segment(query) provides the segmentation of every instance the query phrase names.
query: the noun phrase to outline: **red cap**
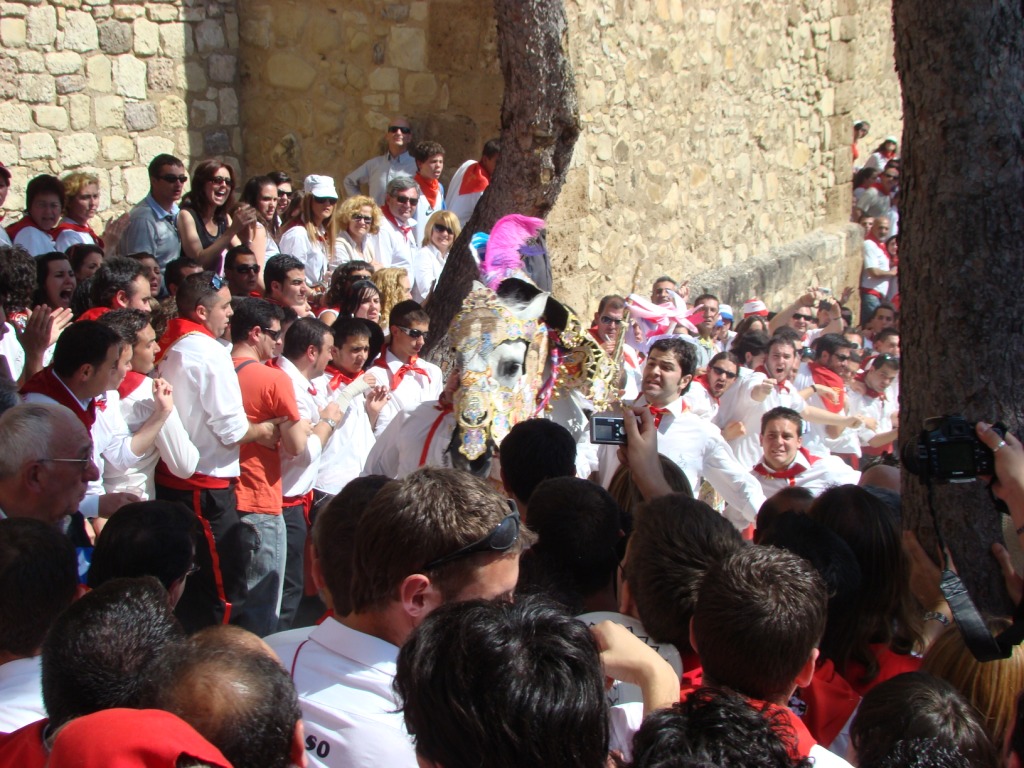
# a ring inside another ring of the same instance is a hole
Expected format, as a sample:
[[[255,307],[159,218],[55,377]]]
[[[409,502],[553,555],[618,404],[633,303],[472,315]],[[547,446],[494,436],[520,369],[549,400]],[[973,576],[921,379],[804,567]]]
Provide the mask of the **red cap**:
[[[50,765],[80,768],[174,768],[181,757],[186,756],[219,768],[232,768],[231,764],[218,749],[201,736],[189,725],[173,714],[159,710],[109,709],[74,719],[58,731],[50,757]]]

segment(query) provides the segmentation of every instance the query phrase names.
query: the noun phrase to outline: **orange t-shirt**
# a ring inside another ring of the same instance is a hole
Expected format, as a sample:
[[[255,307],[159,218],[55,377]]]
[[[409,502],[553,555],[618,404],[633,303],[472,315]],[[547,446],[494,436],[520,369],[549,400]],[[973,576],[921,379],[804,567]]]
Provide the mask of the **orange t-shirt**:
[[[282,417],[289,421],[297,421],[301,418],[291,380],[285,372],[257,362],[246,364],[247,358],[232,358],[236,369],[245,364],[237,373],[245,412],[250,422],[257,423]],[[236,487],[237,507],[240,513],[282,514],[282,484],[280,456],[277,449],[269,449],[255,442],[249,442],[240,446],[240,476]]]

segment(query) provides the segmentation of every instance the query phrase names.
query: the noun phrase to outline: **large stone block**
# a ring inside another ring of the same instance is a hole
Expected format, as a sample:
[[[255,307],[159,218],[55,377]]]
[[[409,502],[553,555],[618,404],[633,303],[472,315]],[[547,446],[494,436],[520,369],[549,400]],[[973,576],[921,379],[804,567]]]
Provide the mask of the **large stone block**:
[[[115,57],[113,65],[113,81],[115,92],[130,98],[145,99],[147,95],[146,88],[147,73],[145,63],[131,54]]]
[[[221,124],[227,126],[237,125],[239,122],[239,104],[236,92],[231,88],[224,88],[219,90],[218,95],[218,105]]]
[[[46,69],[50,74],[59,75],[79,73],[82,68],[82,57],[77,53],[69,51],[64,51],[60,52],[52,52],[46,53],[44,57]]]
[[[200,53],[209,53],[224,50],[226,45],[226,41],[224,33],[223,24],[219,21],[211,19],[207,19],[196,25],[195,32],[196,45],[197,49]]]
[[[86,52],[94,50],[99,46],[98,32],[96,23],[92,15],[87,12],[69,10],[66,14],[63,25],[63,49],[81,52]]]
[[[225,155],[232,151],[232,145],[231,140],[227,132],[222,130],[218,130],[203,134],[203,151],[205,155]]]
[[[153,58],[146,61],[147,73],[147,87],[153,91],[168,91],[177,87],[176,66],[173,60],[165,58]]]
[[[136,141],[139,157],[143,162],[147,163],[154,157],[159,154],[165,153],[172,154],[175,152],[175,146],[173,141],[165,137],[157,136],[148,136],[146,137],[138,137]]]
[[[416,71],[427,71],[426,44],[426,38],[424,30],[420,28],[395,26],[389,30],[387,49],[388,60],[391,65],[400,69]]]
[[[123,197],[130,204],[143,199],[149,192],[149,180],[147,167],[132,167],[123,169]],[[173,145],[168,142],[163,142],[170,145],[171,149],[162,149],[158,151],[144,154],[141,151],[138,155],[140,162],[147,164],[155,155],[165,151],[173,152]],[[140,144],[145,139],[138,139]]]
[[[26,44],[27,25],[25,20],[21,18],[0,18],[0,41],[6,49],[19,48]]]
[[[53,78],[49,75],[23,74],[18,76],[18,99],[24,102],[36,104],[55,102],[56,97],[56,90]]]
[[[232,83],[235,81],[237,69],[237,60],[236,56],[229,54],[212,54],[209,58],[209,71],[210,81],[216,83]]]
[[[17,90],[17,67],[15,61],[9,58],[0,58],[0,98],[8,99],[12,99],[16,96]]]
[[[317,74],[315,69],[303,59],[291,53],[280,52],[272,54],[267,60],[265,66],[266,80],[271,86],[300,91],[305,91],[313,84]]]
[[[19,154],[22,160],[44,159],[55,158],[57,154],[57,147],[51,134],[47,133],[27,133],[19,136]]]
[[[159,25],[145,18],[140,17],[134,20],[133,24],[134,46],[134,51],[137,56],[151,56],[156,54],[159,50],[160,39],[159,38]]]
[[[68,96],[70,126],[73,130],[80,131],[89,128],[92,120],[92,99],[88,96],[80,94]]]
[[[94,116],[96,128],[113,128],[124,129],[125,110],[124,105],[124,100],[118,96],[109,95],[96,97],[93,101]]]
[[[114,136],[106,136],[101,139],[102,155],[106,160],[114,162],[120,162],[131,161],[135,159],[135,143],[130,139],[123,136],[116,135]]]
[[[399,87],[399,73],[397,69],[392,67],[381,67],[370,72],[368,79],[368,86],[373,91],[398,91]]]
[[[217,121],[218,114],[215,102],[204,100],[197,100],[192,102],[190,111],[191,117],[191,122],[194,127],[201,128],[214,125]]]
[[[26,15],[27,28],[26,37],[27,44],[31,46],[53,46],[57,33],[57,15],[56,8],[51,5],[44,5],[30,9]]]
[[[63,107],[55,106],[40,106],[33,109],[33,114],[35,122],[39,127],[62,131],[66,130],[69,124],[69,118],[67,110]]]
[[[150,102],[129,102],[125,104],[125,125],[129,131],[143,131],[151,129],[157,126],[158,122],[156,108],[154,104]]]
[[[149,2],[146,9],[147,16],[152,22],[163,23],[177,21],[180,17],[179,9],[173,5],[157,5]]]
[[[114,18],[131,22],[145,14],[145,7],[140,4],[136,5],[126,4],[119,4],[114,6]]]
[[[110,59],[104,55],[101,54],[92,56],[87,59],[86,66],[88,86],[90,89],[99,93],[109,93],[113,90],[112,73],[112,64]]]
[[[120,21],[111,20],[99,24],[97,28],[99,45],[104,52],[112,55],[129,53],[132,49],[133,43],[133,30],[130,24]]]
[[[405,99],[410,105],[428,106],[434,104],[438,90],[438,84],[435,75],[428,73],[414,73],[407,76],[404,83],[404,93]]]
[[[31,116],[29,107],[23,104],[11,101],[0,102],[0,131],[7,131],[15,133],[24,133],[31,130]]]
[[[187,126],[187,108],[184,100],[176,96],[167,96],[159,103],[159,111],[162,126],[166,128],[182,128]]]
[[[85,90],[87,85],[87,78],[83,75],[75,74],[69,75],[62,75],[55,78],[55,82],[56,90],[59,95],[65,95],[73,93],[78,93]]]
[[[46,72],[45,59],[41,52],[30,50],[24,50],[19,52],[16,60],[19,72],[26,73],[42,73]]]
[[[269,19],[258,19],[246,18],[241,20],[240,29],[240,37],[243,43],[262,49],[268,49],[271,45],[271,24]]]
[[[60,154],[60,162],[66,168],[79,166],[93,163],[96,159],[99,151],[99,145],[96,135],[92,133],[78,133],[60,137],[58,143]]]

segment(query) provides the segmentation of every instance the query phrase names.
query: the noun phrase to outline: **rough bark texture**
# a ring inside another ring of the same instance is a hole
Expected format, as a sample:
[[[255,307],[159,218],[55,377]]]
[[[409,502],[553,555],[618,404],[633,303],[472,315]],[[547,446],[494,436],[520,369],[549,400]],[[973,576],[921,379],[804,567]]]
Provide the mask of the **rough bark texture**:
[[[1024,394],[1017,377],[1024,351],[1024,303],[1021,299],[1022,255],[1024,251],[1024,13],[1020,0],[965,2],[958,0],[894,0],[896,65],[903,87],[904,118],[900,261],[902,357],[901,443],[918,433],[926,417],[958,412],[973,420],[1002,421],[1016,431],[1024,409]],[[938,486],[933,494],[939,526],[961,574],[981,608],[1000,613],[1008,606],[997,567],[988,550],[1000,537],[999,520],[980,483],[963,486]],[[903,474],[904,527],[918,530],[927,549],[934,543],[926,493],[914,476]]]
[[[447,264],[427,308],[435,331],[426,352],[437,364],[449,364],[447,335],[436,331],[447,329],[479,273],[468,244],[475,232],[488,232],[498,219],[513,212],[544,219],[553,206],[563,185],[580,127],[575,81],[568,55],[567,22],[563,0],[494,0],[500,57],[505,86],[501,118],[502,155],[490,184],[449,254]]]

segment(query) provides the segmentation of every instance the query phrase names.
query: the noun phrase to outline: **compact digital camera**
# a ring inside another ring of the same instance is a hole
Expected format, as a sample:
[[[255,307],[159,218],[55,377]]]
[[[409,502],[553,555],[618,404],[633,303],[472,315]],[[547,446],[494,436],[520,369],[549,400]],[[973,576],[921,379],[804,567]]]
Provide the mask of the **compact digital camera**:
[[[598,444],[625,445],[626,437],[623,416],[604,414],[592,414],[590,421],[590,442]]]
[[[903,466],[909,471],[923,479],[939,483],[956,483],[971,482],[979,476],[995,475],[993,451],[980,441],[975,432],[975,424],[968,421],[961,415],[949,415],[925,420],[924,428],[918,436],[905,444],[901,458]],[[1004,425],[998,423],[992,426],[1002,437],[1007,431]]]

